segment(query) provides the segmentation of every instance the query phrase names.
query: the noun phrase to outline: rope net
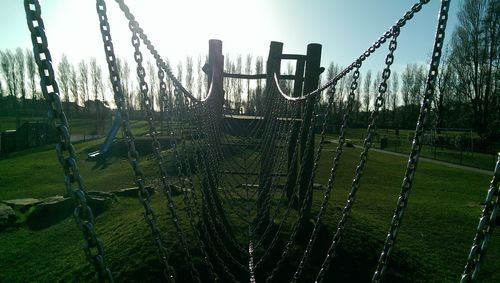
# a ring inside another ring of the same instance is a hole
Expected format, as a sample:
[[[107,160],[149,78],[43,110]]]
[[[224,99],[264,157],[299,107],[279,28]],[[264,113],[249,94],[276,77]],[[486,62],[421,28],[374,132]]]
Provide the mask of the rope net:
[[[160,56],[123,0],[116,0],[129,22],[142,104],[145,110],[155,160],[159,174],[158,186],[165,196],[167,209],[176,235],[166,235],[159,230],[139,158],[130,126],[130,120],[117,66],[105,2],[97,0],[96,7],[117,110],[121,114],[123,136],[128,148],[128,155],[144,212],[167,281],[174,282],[177,276],[169,260],[164,237],[176,237],[189,270],[189,276],[193,282],[279,282],[283,281],[302,282],[306,279],[323,282],[342,237],[354,204],[377,124],[377,118],[382,107],[401,29],[428,1],[423,0],[417,3],[393,26],[351,64],[326,83],[309,92],[288,94],[284,91],[285,83],[277,67],[268,62],[262,109],[254,116],[236,115],[225,106],[222,74],[223,58],[217,58],[208,73],[211,78],[209,90],[203,98],[198,99],[174,76],[167,61]],[[304,275],[335,185],[335,179],[346,141],[345,134],[354,105],[360,71],[364,60],[389,41],[382,78],[367,129],[362,151],[354,174],[350,192],[320,268],[313,268],[315,275]],[[422,143],[423,128],[428,115],[440,58],[449,5],[449,1],[442,0],[432,57],[425,92],[402,188],[385,242],[372,281],[379,282],[395,243],[411,188]],[[50,60],[39,4],[37,0],[25,0],[28,23],[32,36],[35,55],[41,74],[49,74],[40,81],[45,97],[53,109],[51,118],[60,130],[61,143],[57,148],[69,180],[79,175],[69,137],[65,134],[69,127],[62,111]],[[348,77],[351,83],[346,107],[343,114],[337,147],[331,160],[328,180],[322,191],[323,196],[317,208],[311,209],[314,182],[322,155],[328,121],[334,101],[337,81]],[[87,243],[89,260],[95,267],[98,281],[113,281],[111,274],[105,265],[102,245],[93,230],[92,212],[85,202],[85,191],[76,177],[79,187],[75,190],[68,181],[67,188],[78,201],[75,212]],[[159,139],[155,113],[143,63],[144,46],[155,59],[158,72],[160,98],[164,103],[161,134],[169,136],[169,150],[163,149]],[[463,282],[474,279],[477,273],[481,251],[477,251],[493,228],[479,230],[464,273]],[[483,218],[494,222],[498,203],[498,166],[486,201],[492,206],[485,210]],[[290,256],[299,236],[305,232],[308,240],[299,254],[297,263],[290,263]],[[320,112],[317,106],[323,90],[327,90],[327,107]],[[195,264],[192,250],[201,255],[202,263]],[[173,198],[176,193],[182,194],[182,206]],[[173,163],[177,174],[169,174],[167,167]],[[304,228],[309,219],[313,219],[311,232]],[[173,83],[174,91],[167,89],[167,79]],[[70,157],[65,159],[63,149],[69,150]],[[91,251],[97,246],[97,254]],[[290,264],[294,272],[288,272]]]

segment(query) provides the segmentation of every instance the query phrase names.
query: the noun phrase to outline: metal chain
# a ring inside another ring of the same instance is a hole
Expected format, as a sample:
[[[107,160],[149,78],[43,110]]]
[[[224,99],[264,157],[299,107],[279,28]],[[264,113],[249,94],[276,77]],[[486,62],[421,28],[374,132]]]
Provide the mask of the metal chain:
[[[205,131],[210,141],[209,147],[206,150],[202,151],[204,159],[209,164],[208,168],[204,166],[204,170],[209,174],[206,178],[216,180],[217,184],[213,184],[215,190],[218,190],[221,181],[218,169],[220,166],[222,151],[220,144],[221,133],[219,127],[215,122],[217,118],[208,104],[207,106],[202,108],[207,116],[207,119],[200,118],[201,121],[209,124],[205,124],[204,129],[210,129]],[[222,230],[223,234],[228,242],[242,254],[247,255],[249,250],[244,248],[234,239],[233,233],[231,233],[225,219],[225,211],[227,211],[220,199],[216,199],[213,194],[209,194],[211,205],[216,213],[216,223]],[[218,191],[214,193],[218,195]]]
[[[463,283],[475,282],[479,273],[481,262],[484,258],[490,238],[496,225],[496,221],[500,203],[500,190],[499,186],[500,178],[500,153],[498,153],[498,157],[488,192],[486,196],[485,203],[473,242],[462,277],[460,282]]]
[[[396,29],[390,32],[393,34],[389,47],[389,52],[385,60],[385,67],[382,74],[382,81],[379,86],[379,93],[375,102],[375,107],[370,117],[370,121],[367,130],[367,135],[364,141],[363,147],[357,167],[355,172],[355,176],[352,182],[351,189],[347,199],[346,204],[343,209],[341,218],[337,224],[337,228],[326,256],[315,281],[318,282],[322,282],[327,271],[343,232],[355,200],[356,195],[365,165],[368,159],[368,152],[372,145],[372,140],[376,130],[376,123],[381,109],[385,103],[384,98],[387,87],[387,81],[390,77],[391,72],[390,68],[394,61],[394,53],[397,47],[397,38],[399,34],[399,29]]]
[[[271,249],[275,246],[279,238],[278,236],[282,229],[284,224],[288,217],[292,208],[292,201],[289,201],[283,217],[269,245],[255,266],[256,270],[260,268],[270,254]],[[315,126],[314,119],[316,110],[314,106],[313,111],[312,120],[309,128],[304,155],[301,161],[299,173],[295,182],[293,185],[293,191],[291,195],[296,195],[298,191],[299,187],[298,183],[303,173],[305,166],[306,159],[310,146],[309,146],[312,139],[313,132],[311,127]],[[298,228],[297,221],[292,228],[293,231],[282,254],[282,256],[273,270],[271,276],[268,281],[272,279],[281,267],[284,262],[287,253],[294,240],[299,227]],[[292,162],[288,171],[287,180],[290,179],[292,172],[294,172],[297,167],[297,163]],[[300,143],[298,139],[292,155],[292,160],[296,160],[297,156],[299,152],[298,147]],[[304,135],[306,130],[304,120],[300,125],[298,138]],[[271,225],[268,225],[262,236],[258,244],[260,244],[270,230]],[[304,214],[304,206],[302,206],[299,212],[299,217]],[[307,108],[312,104],[307,103],[305,112],[308,112]],[[288,185],[282,190],[288,190]],[[308,196],[310,192],[309,191],[304,195]],[[302,203],[307,203],[307,199]]]
[[[196,205],[196,199],[197,198],[193,197],[193,203],[187,192],[188,185],[187,187],[185,180],[182,175],[183,169],[184,166],[180,160],[177,149],[177,144],[173,131],[170,126],[170,123],[166,124],[171,134],[170,145],[173,150],[175,159],[178,167],[178,177],[182,190],[183,197],[183,201],[187,208],[187,212],[191,228],[195,234],[198,244],[203,255],[203,260],[208,269],[209,274],[211,278],[213,278],[214,282],[219,282],[219,278],[215,271],[214,267],[210,261],[209,256],[206,250],[205,244],[203,242],[199,231],[196,227],[195,221],[195,213],[192,211],[198,212]],[[159,89],[161,97],[166,97],[166,84],[164,80],[165,76],[164,72],[159,65],[158,67]],[[165,163],[162,156],[160,154],[161,160],[161,170],[164,171],[165,170],[164,165]],[[192,194],[195,194],[194,187],[191,187]],[[167,178],[162,176],[162,181]],[[189,171],[188,173],[189,177],[191,175]],[[198,219],[200,219],[199,215],[197,214]],[[215,256],[219,256],[216,253]],[[164,99],[165,104],[166,99]],[[171,191],[168,192],[171,194]]]
[[[48,42],[43,21],[41,17],[41,8],[38,0],[25,0],[24,5],[28,27],[30,31],[33,48],[33,52],[40,77],[40,87],[50,109],[48,113],[49,122],[57,129],[58,139],[56,146],[57,157],[63,169],[65,176],[64,180],[66,191],[73,199],[75,203],[74,215],[77,225],[83,234],[84,242],[84,251],[88,260],[94,267],[96,280],[99,282],[113,282],[113,278],[110,271],[106,266],[104,258],[104,250],[102,242],[98,237],[94,229],[95,221],[92,211],[87,202],[87,194],[85,190],[82,177],[80,174],[75,150],[71,142],[69,126],[66,116],[62,108],[59,90],[52,64],[52,60],[50,52],[48,48]]]
[[[325,190],[321,206],[316,218],[315,224],[306,248],[299,264],[292,278],[291,282],[295,283],[299,280],[304,267],[306,264],[318,235],[322,217],[326,211],[334,184],[338,166],[345,142],[345,132],[347,128],[349,117],[355,102],[355,92],[358,86],[358,81],[360,74],[359,70],[362,64],[360,60],[353,74],[353,80],[350,87],[350,92],[348,97],[348,101],[345,114],[343,116],[342,125],[340,130],[339,139],[332,165],[326,189]],[[318,148],[313,168],[313,172],[315,172],[319,164],[319,159],[323,144],[325,139],[328,117],[331,112],[334,101],[335,90],[330,96],[327,109],[324,114],[324,118],[322,126],[321,137],[318,144]],[[312,177],[308,186],[313,186]]]
[[[277,144],[278,146],[282,146],[283,148],[282,152],[274,151],[273,158],[270,162],[278,165],[274,172],[279,172],[287,167],[287,162],[285,159],[287,156],[287,149],[290,142],[293,129],[293,125],[296,121],[296,117],[290,119],[287,126],[282,120],[277,131],[271,131],[269,135],[276,135],[280,138],[279,134],[283,135],[285,140],[281,139]],[[263,211],[257,212],[258,221],[253,221],[256,222],[254,230],[259,230],[264,220],[268,220],[268,218],[263,216],[267,215],[270,210],[271,200],[275,199],[275,195],[278,187],[279,187],[280,176],[273,178],[271,174],[264,186],[269,186],[271,188],[265,200],[265,204],[262,208]],[[269,220],[264,231],[260,236],[260,238],[254,248],[258,248],[267,234],[278,213],[280,206],[277,206],[273,218]],[[277,203],[281,203],[286,195],[286,190],[282,189]],[[273,120],[278,120],[278,117],[289,117],[287,116],[276,116]],[[294,103],[296,108],[298,108],[298,103]],[[277,93],[272,94],[277,96]],[[276,168],[274,166],[270,168]]]
[[[175,76],[172,71],[170,67],[161,57],[158,53],[154,46],[150,41],[139,24],[135,19],[134,15],[130,11],[128,6],[124,2],[124,0],[115,0],[119,5],[120,8],[124,13],[127,19],[132,23],[143,42],[154,58],[159,66],[163,69],[176,88],[181,91],[181,92],[192,101],[199,102],[207,101],[208,97],[206,97],[202,100],[198,100],[191,92],[184,88],[182,84]]]
[[[192,199],[194,204],[191,205],[191,198],[188,197],[186,190],[183,190],[184,196],[184,201],[188,203],[188,213],[192,214],[193,212],[189,212],[190,208],[193,207],[197,208],[197,203],[198,203],[194,185],[192,178],[192,171],[189,162],[184,166],[179,154],[177,143],[175,141],[174,130],[170,127],[171,143],[176,161],[178,166],[177,168],[179,173],[179,181],[182,188],[190,188]],[[194,209],[194,214],[201,222],[202,231],[207,237],[207,241],[209,241],[208,248],[212,250],[212,254],[219,266],[221,266],[227,278],[232,282],[236,282],[238,281],[229,270],[220,257],[218,252],[210,238],[211,234],[209,231],[204,219],[200,214],[199,209]],[[199,231],[195,226],[194,220],[190,216],[190,222],[197,238],[199,239],[203,251],[204,244],[201,239],[201,235]],[[208,254],[203,254],[210,268],[211,263]],[[209,226],[214,227],[210,214],[208,216]],[[188,123],[193,126],[193,121],[191,120],[191,116],[188,112]],[[197,146],[191,138],[191,147],[194,148]],[[195,158],[196,167],[199,169],[201,168],[198,164],[198,159]],[[216,230],[216,236],[219,244],[221,242]],[[215,281],[218,281],[218,277],[216,273],[214,273],[215,278]],[[186,170],[186,174],[183,176],[184,169]],[[183,121],[180,121],[181,129]],[[209,197],[203,195],[204,199]],[[184,132],[182,128],[180,132]],[[195,113],[196,109],[194,109]]]
[[[243,265],[237,260],[234,257],[228,250],[226,246],[229,243],[240,251],[239,245],[232,237],[222,219],[225,210],[222,206],[222,211],[219,211],[216,206],[216,201],[212,193],[207,193],[205,189],[202,188],[202,193],[205,203],[212,208],[213,214],[208,213],[207,216],[209,223],[209,228],[211,228],[213,233],[204,232],[210,237],[213,237],[217,243],[221,248],[222,254],[233,263],[234,266],[243,271],[248,272],[248,267]],[[201,157],[197,156],[195,159],[195,164],[198,171],[205,175],[199,180],[203,187],[205,182],[202,179],[214,178],[214,170],[210,170],[217,167],[215,159],[211,158],[212,154],[210,149],[201,150],[199,145],[191,139],[191,147],[197,147],[195,151],[200,152]],[[199,121],[204,122],[209,121],[213,121],[212,117],[205,119],[196,115],[196,114],[200,115],[204,112],[210,113],[210,111],[206,109],[207,105],[199,104],[200,110],[193,113],[195,116],[191,115],[187,115],[188,123],[197,127],[196,130],[199,132],[209,134],[201,128],[195,123],[192,121]],[[224,235],[227,242],[224,241],[219,234],[218,227]],[[205,125],[204,129],[210,128],[210,125]],[[208,161],[209,166],[205,166],[205,165]],[[244,255],[249,251],[245,251]],[[200,157],[202,161],[199,160]]]
[[[271,243],[259,262],[257,262],[256,267],[257,268],[265,257],[268,252],[275,244],[282,227],[285,221],[288,217],[290,211],[292,207],[292,203],[293,202],[289,201],[285,214],[273,239]],[[270,231],[271,225],[275,220],[279,213],[279,209],[276,209],[272,218],[269,222],[261,236],[259,240],[254,246],[256,248],[260,247],[264,240],[267,236]],[[287,180],[291,178],[291,174],[296,170],[297,166],[296,162],[291,162],[290,166],[287,169],[288,171],[286,176]],[[292,133],[294,128],[293,123],[297,122],[296,114],[291,120],[291,124],[288,130],[288,138],[290,143],[292,137]],[[296,141],[291,160],[296,160],[299,152],[298,148],[300,143]],[[282,191],[279,202],[280,203],[286,192],[289,189],[287,185]],[[304,128],[304,123],[301,123],[298,132],[303,134]],[[294,103],[296,108],[293,113],[297,113],[299,104]],[[297,187],[292,188],[293,190],[292,196],[296,194]],[[262,224],[259,221],[254,227],[258,227]],[[306,107],[309,107],[309,104],[306,104]]]
[[[188,264],[191,277],[195,282],[201,282],[198,271],[194,265],[183,230],[180,226],[174,202],[172,198],[171,185],[168,181],[167,176],[164,159],[161,154],[161,145],[157,137],[157,132],[154,123],[154,114],[153,105],[149,95],[148,96],[149,88],[145,80],[146,72],[142,64],[143,60],[143,56],[140,50],[140,40],[133,25],[129,24],[129,27],[132,33],[132,44],[134,48],[134,56],[137,66],[137,75],[139,79],[139,88],[141,92],[141,102],[146,110],[147,120],[149,128],[149,134],[152,140],[152,145],[153,153],[157,162],[161,176],[160,178],[163,190],[167,200],[167,206],[172,216],[172,220],[183,249]]]
[[[450,0],[442,0],[438,21],[431,61],[424,94],[423,102],[422,102],[410,153],[400,195],[398,199],[395,211],[392,218],[390,228],[386,238],[385,243],[378,262],[377,267],[372,278],[372,282],[379,282],[383,273],[386,268],[388,259],[391,253],[400,228],[409,197],[417,167],[419,157],[422,146],[424,127],[429,113],[439,66],[445,34],[446,23],[447,23]]]
[[[153,238],[157,248],[157,252],[164,269],[164,274],[167,281],[171,282],[175,281],[175,272],[168,262],[168,254],[163,237],[156,224],[156,217],[151,205],[151,201],[149,192],[145,187],[145,181],[139,161],[139,155],[135,147],[134,137],[130,128],[129,114],[126,108],[125,98],[122,91],[118,69],[116,63],[116,58],[114,51],[106,10],[106,5],[104,0],[96,0],[96,8],[100,24],[100,29],[102,37],[112,86],[113,90],[115,103],[122,118],[122,129],[124,140],[128,149],[128,159],[134,172],[134,180],[139,189],[139,198],[144,208],[144,216],[147,223],[150,228]]]
[[[291,234],[287,243],[286,243],[281,256],[276,265],[276,266],[266,280],[266,282],[271,282],[272,280],[277,274],[283,265],[285,261],[290,250],[291,246],[295,240],[297,235],[304,220],[306,208],[306,205],[309,201],[312,195],[312,185],[307,187],[302,205],[300,205],[299,215],[298,219],[293,226]],[[305,168],[305,164],[307,161],[307,157],[309,153],[311,143],[313,139],[314,134],[314,130],[316,118],[316,107],[313,106],[313,110],[308,131],[307,139],[305,149],[302,157],[301,164],[296,184],[296,187],[299,187],[299,183],[301,179],[304,174]],[[315,170],[313,169],[309,180],[311,184],[314,180],[315,174]],[[321,151],[316,152],[316,157],[319,161],[319,155]],[[320,96],[317,96],[314,105],[319,101]]]
[[[277,188],[273,184],[272,169],[275,167],[274,164],[283,164],[284,160],[280,158],[279,163],[275,163],[278,155],[273,147],[276,143],[276,135],[283,130],[284,122],[279,123],[278,119],[283,112],[284,107],[277,108],[284,103],[278,103],[278,99],[279,97],[276,92],[276,87],[274,83],[270,88],[266,88],[267,97],[273,98],[272,102],[267,104],[271,108],[268,112],[270,114],[265,125],[263,135],[267,138],[261,139],[260,156],[259,160],[265,159],[265,163],[261,164],[261,168],[267,168],[265,180],[260,180],[260,187],[269,188],[267,194],[262,196],[259,194],[257,202],[262,202],[264,203],[258,212],[253,222],[253,233],[255,234],[260,228],[265,221],[270,220],[268,219],[271,197],[271,187]],[[273,223],[268,221],[266,229]],[[278,157],[284,157],[284,153]],[[272,158],[268,157],[272,153]]]
[[[336,82],[343,77],[352,71],[355,67],[358,61],[364,61],[389,39],[391,38],[391,30],[400,29],[405,26],[407,22],[413,18],[415,14],[419,12],[424,5],[430,2],[430,0],[421,0],[412,6],[410,10],[405,13],[396,23],[377,40],[364,52],[355,60],[347,67],[329,81],[309,93],[303,95],[299,97],[291,97],[284,93],[285,92],[280,91],[281,95],[286,98],[292,100],[304,100],[311,96],[317,95],[323,91],[331,87]]]

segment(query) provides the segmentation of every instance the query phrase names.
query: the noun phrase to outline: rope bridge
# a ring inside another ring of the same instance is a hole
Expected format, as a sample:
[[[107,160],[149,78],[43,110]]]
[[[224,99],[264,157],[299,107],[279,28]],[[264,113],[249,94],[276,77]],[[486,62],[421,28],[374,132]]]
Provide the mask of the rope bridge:
[[[430,0],[421,0],[353,62],[327,83],[319,87],[321,45],[309,44],[306,55],[282,54],[283,43],[271,42],[265,74],[248,75],[224,73],[221,41],[210,40],[208,63],[205,68],[210,84],[206,96],[198,100],[174,75],[168,63],[159,54],[123,0],[116,0],[129,22],[142,103],[144,107],[162,189],[180,247],[188,264],[192,282],[277,281],[294,246],[308,219],[314,218],[312,231],[291,277],[286,281],[302,282],[305,265],[311,260],[311,252],[318,237],[323,217],[328,207],[346,140],[345,135],[355,102],[355,95],[363,62],[388,41],[388,50],[375,104],[371,114],[361,154],[352,180],[351,189],[322,263],[315,276],[315,282],[323,282],[343,236],[356,198],[376,129],[397,47],[398,37],[405,24]],[[85,239],[84,250],[89,262],[94,266],[98,282],[113,282],[113,277],[105,262],[103,244],[96,233],[93,214],[86,200],[86,193],[70,137],[69,125],[62,108],[38,0],[24,0],[25,8],[36,61],[41,79],[41,89],[50,108],[49,118],[58,132],[57,155],[64,170],[66,191],[75,199],[75,219]],[[122,131],[140,200],[166,280],[173,283],[176,279],[165,243],[166,234],[159,230],[134,140],[117,64],[105,2],[97,0],[96,6],[115,102],[122,119]],[[400,192],[384,245],[371,281],[380,282],[396,241],[411,191],[422,145],[424,127],[429,114],[443,44],[450,0],[442,0],[424,95]],[[329,172],[329,176],[316,216],[311,212],[313,187],[326,136],[327,118],[332,110],[337,81],[353,73],[345,112],[342,118],[338,142]],[[172,177],[167,174],[165,155],[158,139],[152,100],[146,80],[141,45],[145,46],[157,62],[160,98],[166,101],[168,96],[175,96],[175,107],[164,106],[167,114],[166,131],[171,137],[170,142],[178,174]],[[495,222],[499,199],[500,157],[499,157],[478,228],[462,277],[462,282],[475,281]],[[223,79],[265,79],[264,108],[254,116],[239,116],[225,110]],[[202,274],[194,263],[186,237],[186,231],[192,231],[207,274]],[[189,222],[183,226],[172,191],[174,182],[179,183]],[[296,61],[295,75],[281,75],[280,66],[283,59]],[[329,89],[327,108],[320,112],[316,106],[323,91]],[[282,87],[284,80],[294,80],[292,94],[286,94]],[[168,93],[166,79],[171,80],[175,88],[174,94]],[[315,135],[315,126],[320,124],[320,135]],[[228,215],[234,216],[238,221],[231,220]],[[189,136],[182,141],[176,138]],[[284,236],[284,245],[279,243]]]

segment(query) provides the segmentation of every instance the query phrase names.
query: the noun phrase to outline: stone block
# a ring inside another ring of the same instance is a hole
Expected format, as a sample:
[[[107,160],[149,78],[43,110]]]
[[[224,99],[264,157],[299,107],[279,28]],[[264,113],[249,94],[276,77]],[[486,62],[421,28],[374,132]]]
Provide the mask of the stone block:
[[[41,203],[42,203],[42,201],[38,199],[32,198],[26,198],[24,199],[15,199],[3,201],[3,203],[7,204],[9,206],[14,209],[24,213],[26,212],[32,207]]]
[[[9,206],[5,204],[0,203],[0,230],[2,230],[15,224],[16,220],[16,215],[14,210]]]

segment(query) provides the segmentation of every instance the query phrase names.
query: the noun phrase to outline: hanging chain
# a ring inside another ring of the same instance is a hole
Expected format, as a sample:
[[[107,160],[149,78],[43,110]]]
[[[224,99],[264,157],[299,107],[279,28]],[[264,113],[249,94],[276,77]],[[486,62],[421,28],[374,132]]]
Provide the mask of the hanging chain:
[[[84,248],[85,253],[90,263],[94,266],[96,279],[99,282],[113,282],[112,274],[105,264],[104,257],[104,250],[102,242],[98,237],[94,229],[95,221],[92,211],[87,202],[87,194],[84,187],[83,180],[80,174],[75,151],[70,139],[70,134],[69,125],[61,104],[58,85],[55,79],[51,56],[48,46],[48,41],[45,32],[44,22],[41,17],[41,8],[38,0],[24,0],[27,23],[31,34],[34,55],[40,77],[40,87],[50,109],[48,114],[49,122],[57,129],[58,139],[56,146],[57,157],[64,171],[65,176],[64,181],[67,193],[72,197],[75,202],[75,206],[74,214],[77,225],[82,232],[85,243]]]
[[[351,190],[349,194],[340,220],[337,225],[337,229],[332,239],[332,241],[316,279],[316,282],[322,282],[327,271],[336,249],[355,200],[355,196],[358,189],[364,168],[368,158],[368,152],[372,145],[372,140],[376,130],[376,123],[381,109],[385,103],[384,98],[387,88],[387,82],[391,74],[391,70],[390,68],[394,61],[394,53],[397,48],[397,38],[400,31],[397,27],[390,32],[393,36],[389,45],[389,52],[386,57],[385,62],[386,65],[382,74],[382,82],[380,83],[378,91],[379,93],[376,99],[374,109],[370,117],[370,121],[367,130],[367,135],[364,141],[363,149],[361,153],[358,165],[355,172],[355,176],[352,182]],[[351,91],[353,91],[353,84],[351,87]]]
[[[243,265],[236,259],[234,257],[226,247],[229,242],[236,249],[238,244],[230,235],[222,219],[221,213],[224,214],[225,209],[223,207],[221,212],[216,208],[216,201],[213,194],[208,192],[206,188],[202,188],[201,191],[206,205],[212,207],[213,215],[209,213],[206,214],[209,226],[209,227],[202,221],[202,227],[207,237],[208,238],[212,237],[218,245],[223,255],[236,267],[240,270],[246,272],[248,271],[248,267]],[[196,153],[195,164],[197,169],[204,174],[202,178],[208,179],[214,176],[214,172],[210,169],[217,167],[214,162],[218,162],[206,154],[206,150],[200,150],[200,146],[191,139],[191,147],[196,148],[195,152],[199,152],[201,156]],[[209,105],[201,104],[197,104],[198,110],[193,113],[196,116],[186,114],[189,125],[195,125],[197,132],[204,133],[204,129],[210,128],[206,124],[203,128],[194,121],[199,121],[204,122],[209,121],[213,121],[213,117],[205,119],[196,115],[210,110],[205,109]],[[227,277],[232,281],[237,281],[235,277],[232,275],[227,267],[217,254],[217,249],[214,245],[210,247],[215,251],[215,257],[218,263],[222,266]],[[205,182],[200,179],[201,186],[206,186]],[[190,187],[194,189],[194,186],[190,178]],[[197,210],[198,218],[204,219]],[[226,235],[226,239],[222,239],[220,234]],[[213,233],[209,232],[208,227],[213,228],[212,229]],[[190,166],[188,162],[187,169],[189,170]],[[222,233],[219,232],[218,226],[222,231]],[[204,166],[207,162],[210,166]]]
[[[186,90],[182,84],[175,76],[171,70],[170,66],[164,61],[158,53],[154,46],[150,41],[139,24],[135,19],[134,15],[130,11],[128,7],[123,0],[115,0],[119,5],[120,8],[124,13],[127,19],[132,23],[143,42],[154,58],[159,66],[165,71],[168,78],[172,81],[173,85],[192,101],[199,101],[190,91]],[[203,99],[205,102],[208,97]]]
[[[307,204],[312,196],[312,186],[311,184],[314,179],[316,171],[313,169],[309,180],[310,185],[307,186],[304,199],[300,207],[299,212],[298,219],[293,226],[291,234],[283,250],[280,258],[271,273],[265,281],[270,283],[277,274],[283,265],[286,259],[291,247],[295,240],[304,220],[306,209]],[[310,124],[308,130],[307,139],[304,152],[302,158],[299,172],[296,184],[296,187],[298,187],[300,181],[304,174],[305,169],[305,165],[307,161],[307,157],[310,153],[311,143],[313,140],[315,123],[316,121],[316,110],[318,110],[314,106],[319,100],[320,96],[316,96],[313,105],[312,115],[310,119]],[[319,160],[320,149],[316,154],[315,163],[317,169],[317,166],[316,161]],[[301,122],[305,124],[305,121]]]
[[[114,95],[115,103],[122,118],[122,129],[124,140],[128,149],[128,159],[134,172],[134,180],[139,189],[139,198],[144,208],[144,216],[147,223],[150,228],[154,241],[157,247],[157,252],[163,265],[165,278],[169,281],[175,281],[175,272],[168,262],[168,255],[163,236],[157,227],[155,214],[151,206],[151,201],[149,192],[145,187],[145,181],[139,161],[139,155],[135,147],[134,138],[130,126],[129,115],[126,108],[125,97],[123,96],[117,64],[110,32],[110,26],[107,19],[106,6],[104,0],[96,0],[96,9],[98,14],[100,25],[100,29],[102,37],[112,86]]]
[[[210,235],[206,224],[197,207],[198,202],[192,177],[192,173],[191,166],[188,161],[184,166],[179,154],[177,142],[175,140],[174,128],[168,125],[171,138],[171,144],[177,164],[177,169],[179,173],[179,182],[182,188],[190,188],[192,198],[188,197],[186,189],[183,189],[184,201],[187,204],[190,223],[193,230],[199,242],[201,248],[204,253],[204,260],[209,267],[209,269],[213,269],[213,265],[210,261],[209,254],[215,257],[216,262],[223,270],[227,278],[232,282],[237,282],[237,280],[227,267],[210,239]],[[206,235],[208,244],[206,245],[214,252],[210,253],[206,252],[205,246],[200,233],[194,222],[194,216],[201,221],[202,232]],[[189,125],[193,125],[193,121],[191,119],[191,115],[187,115]],[[220,281],[214,270],[213,275],[214,281]],[[209,214],[208,218],[210,227],[214,226],[211,218]],[[195,157],[196,168],[201,168],[198,164],[198,159]],[[181,128],[180,132],[183,133],[182,121],[178,121]],[[191,148],[197,146],[191,138]],[[218,243],[222,243],[217,234]],[[195,207],[194,212],[190,207]],[[189,109],[189,104],[186,105],[187,109]],[[184,170],[187,172],[183,175]]]
[[[323,85],[319,86],[317,89],[310,92],[299,97],[291,97],[286,94],[280,89],[279,91],[282,96],[289,100],[299,101],[300,100],[304,100],[311,96],[318,95],[323,91],[331,87],[336,82],[349,73],[355,68],[358,61],[364,61],[391,37],[391,30],[400,29],[406,25],[407,21],[411,20],[414,16],[417,13],[421,10],[422,6],[430,2],[430,0],[421,0],[412,6],[410,10],[405,13],[403,17],[398,20],[394,26],[393,26],[387,31],[364,52],[354,61],[347,67],[340,72],[334,77]]]
[[[463,283],[475,282],[479,273],[481,262],[484,258],[489,241],[495,227],[500,201],[500,190],[499,186],[500,178],[500,153],[498,153],[498,157],[494,171],[494,172],[486,198],[481,218],[480,218],[473,244],[470,250],[465,268],[460,282]]]
[[[145,80],[145,70],[142,64],[143,60],[143,56],[140,50],[140,40],[133,25],[129,23],[129,27],[132,32],[132,44],[134,48],[134,56],[137,66],[137,75],[139,79],[139,86],[141,93],[141,101],[146,111],[147,118],[149,129],[149,134],[152,140],[153,152],[160,170],[162,187],[167,200],[167,206],[172,216],[172,220],[183,249],[188,264],[191,277],[196,282],[201,282],[199,274],[193,263],[193,261],[189,251],[187,241],[178,219],[174,203],[172,197],[171,186],[168,182],[164,159],[161,154],[161,143],[158,141],[156,128],[154,124],[154,114],[153,105],[149,95],[148,96],[149,88]]]
[[[407,204],[415,175],[419,157],[422,146],[424,127],[429,113],[439,66],[445,34],[446,23],[447,23],[450,0],[442,0],[441,5],[431,62],[430,64],[423,101],[421,106],[414,136],[400,195],[398,199],[395,211],[392,218],[390,228],[386,238],[384,246],[379,259],[377,267],[372,278],[372,282],[379,282],[383,273],[386,268],[388,259],[394,246],[401,224]]]
[[[308,259],[318,235],[322,217],[326,211],[334,184],[337,170],[345,141],[345,132],[347,128],[349,117],[355,102],[355,91],[358,86],[358,81],[360,74],[359,70],[362,63],[359,61],[353,74],[353,80],[351,84],[349,96],[345,114],[343,116],[342,125],[340,130],[339,139],[332,165],[328,182],[320,209],[317,215],[313,230],[300,262],[294,274],[291,282],[295,283],[299,281],[302,271],[308,260]],[[315,172],[319,164],[320,153],[325,140],[328,117],[334,102],[335,89],[329,97],[328,107],[324,114],[324,118],[322,128],[321,137],[319,142],[313,169]],[[313,186],[312,180],[308,186]]]

